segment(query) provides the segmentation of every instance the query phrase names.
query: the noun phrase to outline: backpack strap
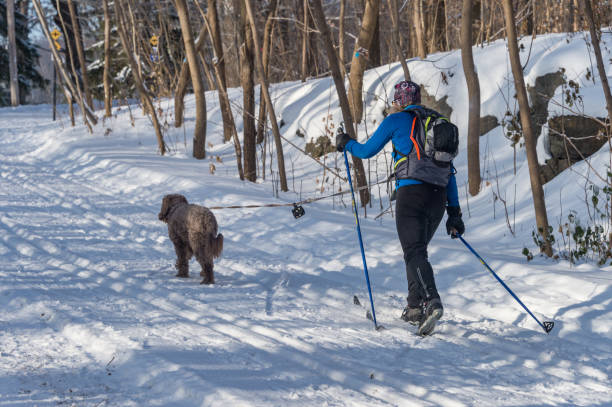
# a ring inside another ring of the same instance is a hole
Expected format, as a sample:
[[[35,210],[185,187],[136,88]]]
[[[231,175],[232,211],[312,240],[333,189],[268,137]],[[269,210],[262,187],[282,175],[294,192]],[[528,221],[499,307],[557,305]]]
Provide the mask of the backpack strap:
[[[414,129],[417,118],[416,114],[415,116],[412,123],[412,127],[410,137],[411,141],[412,140],[414,147],[416,150],[418,160],[422,159],[421,158],[420,153],[420,149],[418,144],[414,138]]]
[[[419,113],[421,113],[421,108],[414,107],[416,108],[401,111],[404,112],[409,113],[414,116],[412,123],[410,135],[411,142],[412,141],[417,153],[418,160],[420,160],[420,148],[417,142],[414,137],[414,130],[417,119],[421,120],[421,117]],[[403,153],[396,149],[394,144],[392,143],[393,151],[402,157],[407,159],[407,155]],[[398,160],[398,162],[400,161],[402,160]]]

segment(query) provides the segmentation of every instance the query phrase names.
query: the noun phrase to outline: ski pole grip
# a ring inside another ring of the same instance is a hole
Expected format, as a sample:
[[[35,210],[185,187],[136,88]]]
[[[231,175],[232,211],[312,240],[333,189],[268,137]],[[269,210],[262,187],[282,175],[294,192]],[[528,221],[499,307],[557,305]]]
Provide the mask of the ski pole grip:
[[[337,135],[344,134],[344,122],[341,122],[337,129],[336,133]]]

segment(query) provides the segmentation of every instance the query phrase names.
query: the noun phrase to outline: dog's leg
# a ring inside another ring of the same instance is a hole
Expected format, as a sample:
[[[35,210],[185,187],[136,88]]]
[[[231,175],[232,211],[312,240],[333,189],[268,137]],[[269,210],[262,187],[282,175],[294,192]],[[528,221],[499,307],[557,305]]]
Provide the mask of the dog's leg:
[[[213,265],[212,257],[206,253],[208,253],[205,248],[200,248],[196,253],[196,258],[202,269],[200,274],[203,278],[201,284],[214,284]]]
[[[201,273],[200,273],[203,278],[203,279],[200,284],[214,284],[213,264],[211,263],[206,263],[203,268]]]
[[[186,278],[189,274],[189,260],[191,256],[191,252],[189,247],[185,245],[181,244],[175,244],[175,250],[177,257],[176,266],[177,272],[176,276]]]

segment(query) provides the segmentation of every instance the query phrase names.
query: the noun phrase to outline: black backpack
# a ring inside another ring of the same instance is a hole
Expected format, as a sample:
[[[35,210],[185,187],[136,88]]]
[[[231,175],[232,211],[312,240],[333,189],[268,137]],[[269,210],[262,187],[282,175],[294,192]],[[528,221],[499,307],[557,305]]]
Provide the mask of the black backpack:
[[[414,147],[419,149],[437,164],[445,166],[449,164],[458,155],[459,139],[459,134],[457,126],[452,123],[445,117],[433,110],[421,107],[416,107],[403,111],[410,113],[415,114],[421,122],[423,131],[419,131],[415,137],[411,135],[413,142],[419,145]]]

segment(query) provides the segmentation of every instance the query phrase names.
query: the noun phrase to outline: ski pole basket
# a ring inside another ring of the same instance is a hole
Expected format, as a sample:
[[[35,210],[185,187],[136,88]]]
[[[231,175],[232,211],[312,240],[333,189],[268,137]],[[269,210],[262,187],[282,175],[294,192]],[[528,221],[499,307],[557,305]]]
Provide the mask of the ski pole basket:
[[[294,203],[293,205],[292,212],[293,215],[295,219],[297,219],[301,217],[305,214],[305,211],[303,207]]]

